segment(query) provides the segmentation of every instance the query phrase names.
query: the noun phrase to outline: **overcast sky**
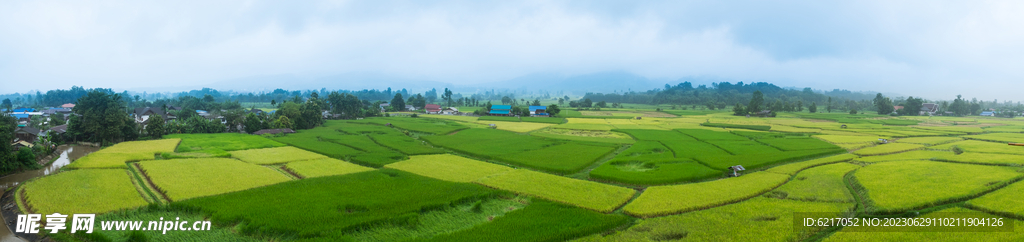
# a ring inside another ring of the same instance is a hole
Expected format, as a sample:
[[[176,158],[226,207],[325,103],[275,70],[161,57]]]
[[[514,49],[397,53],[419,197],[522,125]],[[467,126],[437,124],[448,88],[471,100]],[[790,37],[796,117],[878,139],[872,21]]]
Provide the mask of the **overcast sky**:
[[[656,79],[694,77],[742,81],[769,81],[782,86],[881,91],[931,98],[951,99],[957,94],[985,99],[1020,100],[1024,83],[1024,1],[850,1],[674,1],[637,3],[633,1],[394,1],[30,1],[0,0],[0,94],[80,86],[122,89],[197,85],[235,79],[272,75],[325,76],[349,73],[373,73],[415,80],[432,80],[460,85],[500,81],[539,72],[553,72],[571,75],[608,71],[625,71]]]

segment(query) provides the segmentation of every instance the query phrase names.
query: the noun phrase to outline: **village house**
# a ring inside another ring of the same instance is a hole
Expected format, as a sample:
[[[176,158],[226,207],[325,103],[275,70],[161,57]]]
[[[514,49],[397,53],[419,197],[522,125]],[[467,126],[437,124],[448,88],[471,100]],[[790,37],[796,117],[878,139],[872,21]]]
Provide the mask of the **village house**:
[[[431,114],[438,114],[441,112],[441,108],[440,105],[434,104],[426,104],[424,109],[426,110],[426,113]]]
[[[920,111],[920,115],[928,114],[929,115],[933,115],[937,112],[939,107],[937,104],[933,103],[923,103]]]
[[[410,111],[415,111],[418,109],[412,105],[405,105],[405,110]]]
[[[16,140],[25,141],[31,143],[36,142],[41,131],[37,128],[31,127],[20,127],[14,131]]]
[[[175,118],[174,116],[166,113],[163,109],[154,107],[142,107],[140,108],[136,108],[132,114],[136,122],[137,123],[144,124],[151,116],[158,115],[163,118],[165,122]]]
[[[74,108],[76,105],[71,103],[67,103],[62,105],[61,104],[61,108],[70,109]]]
[[[511,105],[493,105],[492,104],[491,109],[488,113],[489,115],[494,116],[511,116]]]
[[[529,111],[531,116],[536,117],[549,117],[549,115],[546,110],[548,108],[545,106],[529,106]]]
[[[459,110],[457,108],[453,107],[447,107],[441,111],[442,114],[451,115],[459,114]]]
[[[386,112],[390,108],[390,104],[388,103],[382,103],[379,105],[381,113],[382,112]]]

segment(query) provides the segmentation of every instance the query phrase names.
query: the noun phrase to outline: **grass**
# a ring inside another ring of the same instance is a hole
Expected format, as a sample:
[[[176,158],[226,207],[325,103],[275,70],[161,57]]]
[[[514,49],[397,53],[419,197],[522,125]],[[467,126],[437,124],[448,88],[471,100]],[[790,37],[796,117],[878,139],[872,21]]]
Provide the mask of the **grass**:
[[[904,138],[896,140],[895,142],[900,143],[906,143],[928,145],[933,145],[963,140],[962,138],[958,137],[913,137],[911,138]]]
[[[279,147],[275,148],[271,148],[235,151],[229,152],[233,157],[249,163],[264,165],[277,164],[295,161],[319,159],[328,158],[325,156],[293,147]]]
[[[482,241],[563,241],[611,229],[628,223],[630,219],[626,216],[619,214],[604,214],[541,200],[535,201],[525,208],[513,211],[488,223],[465,230],[459,231],[449,234],[443,234],[425,241],[467,241],[471,242]]]
[[[494,191],[475,184],[450,182],[432,179],[400,171],[386,169],[339,176],[313,178],[284,183],[217,196],[199,198],[180,202],[182,206],[197,208],[210,215],[210,219],[216,224],[239,224],[237,230],[246,235],[260,234],[310,239],[317,238],[327,241],[336,241],[345,239],[344,233],[371,227],[375,224],[388,223],[415,225],[421,211],[428,211],[493,195]]]
[[[1017,218],[1024,218],[1024,203],[1020,203],[1020,195],[1024,193],[1024,183],[1020,182],[1016,182],[1005,187],[982,196],[967,202],[967,205],[970,207],[992,212]]]
[[[542,198],[593,210],[600,212],[610,212],[628,201],[636,191],[631,189],[588,181],[574,179],[521,169],[481,179],[477,183],[490,187]]]
[[[985,134],[975,135],[962,136],[968,139],[982,140],[987,141],[999,142],[1016,143],[1024,143],[1024,133],[989,133]]]
[[[1024,156],[1020,155],[996,154],[965,152],[960,154],[956,154],[951,152],[947,152],[942,155],[934,157],[934,160],[955,162],[983,164],[1006,165],[1020,166],[1024,165]]]
[[[279,147],[286,145],[257,135],[253,135],[234,133],[220,133],[218,134],[175,134],[163,136],[166,138],[176,138],[181,139],[181,143],[177,146],[176,152],[200,152],[214,154],[222,154],[226,151]]]
[[[806,150],[819,149],[835,149],[840,147],[817,139],[797,136],[798,137],[776,138],[759,139],[756,141],[770,145],[784,151]]]
[[[299,175],[303,178],[308,178],[349,174],[374,170],[374,169],[361,166],[335,159],[329,158],[323,158],[325,159],[320,159],[292,162],[284,165],[285,168]]]
[[[140,166],[145,174],[159,190],[175,201],[179,201],[193,198],[233,192],[288,181],[288,177],[281,173],[268,168],[231,159],[221,158],[202,158],[200,159],[188,159],[158,160],[141,162]]]
[[[390,164],[385,167],[436,179],[455,182],[473,182],[489,176],[500,174],[514,170],[513,168],[470,159],[459,156],[446,154],[440,155],[431,155],[413,156],[408,160]]]
[[[838,155],[821,158],[805,161],[792,163],[784,165],[773,167],[765,171],[769,172],[783,174],[794,175],[801,171],[805,169],[822,165],[830,164],[852,160],[858,156],[850,154],[842,154]]]
[[[763,125],[745,125],[739,124],[717,123],[703,123],[700,125],[704,126],[713,127],[727,128],[744,129],[764,131],[769,131],[772,127],[773,126]]]
[[[897,153],[923,148],[925,146],[917,144],[897,143],[890,143],[861,149],[853,152],[855,154],[863,156],[877,155],[881,155]]]
[[[966,152],[987,153],[1001,154],[1024,155],[1024,147],[1018,146],[1012,146],[1005,144],[973,140],[967,140],[930,147],[930,149],[949,150],[953,150],[955,146],[958,149]]]
[[[784,183],[789,179],[788,175],[764,172],[756,172],[733,178],[729,178],[706,182],[667,186],[656,186],[648,187],[640,196],[624,207],[625,214],[641,217],[651,217],[668,215],[696,210],[705,209],[735,202],[756,196],[773,189]]]
[[[674,131],[676,131],[703,141],[712,140],[723,140],[744,141],[750,139],[745,137],[736,135],[728,132],[721,132],[708,130],[696,129],[678,129]]]
[[[565,123],[565,119],[556,117],[524,117],[518,118],[514,117],[492,116],[482,116],[478,118],[478,122],[482,123],[486,123],[489,121],[519,122],[530,122],[537,123],[556,124],[560,124]]]
[[[43,214],[59,213],[64,214],[85,214],[102,213],[142,206],[148,203],[141,196],[134,186],[126,170],[122,169],[85,169],[61,172],[53,175],[43,177],[30,181],[24,185],[25,198],[34,213]]]
[[[898,161],[874,164],[860,169],[853,174],[857,182],[866,190],[872,207],[881,212],[898,212],[931,206],[953,201],[961,201],[977,194],[995,189],[1009,181],[1020,178],[1021,174],[1012,168],[927,161]]]
[[[812,211],[839,215],[853,205],[844,203],[821,203],[756,197],[739,203],[687,213],[641,220],[634,225],[625,230],[593,235],[577,240],[581,242],[622,241],[784,241],[802,241],[823,228],[794,226],[794,213]]]
[[[861,168],[861,166],[847,163],[838,163],[810,168],[801,172],[795,176],[793,180],[774,190],[768,193],[771,195],[780,198],[809,201],[830,202],[845,202],[850,203],[854,202],[854,198],[847,188],[844,182],[844,175],[851,171]]]
[[[156,155],[163,153],[174,152],[175,148],[182,139],[160,139],[162,140],[122,142],[90,154],[77,160],[68,165],[69,168],[79,169],[88,168],[127,168],[126,163],[132,161],[151,160],[155,159]]]

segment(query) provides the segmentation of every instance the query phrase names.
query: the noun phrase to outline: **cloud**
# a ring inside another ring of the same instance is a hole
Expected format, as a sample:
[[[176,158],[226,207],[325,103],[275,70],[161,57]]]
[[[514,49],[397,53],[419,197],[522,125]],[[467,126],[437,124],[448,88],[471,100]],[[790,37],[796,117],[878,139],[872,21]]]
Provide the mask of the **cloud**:
[[[526,1],[522,2],[444,1],[183,1],[161,2],[116,1],[5,1],[0,6],[0,79],[21,85],[2,85],[0,93],[67,88],[73,85],[116,88],[187,86],[248,77],[278,75],[325,76],[347,73],[380,73],[401,78],[467,84],[501,81],[540,72],[556,72],[571,75],[608,71],[628,71],[653,78],[670,79],[698,76],[741,81],[771,81],[783,86],[804,86],[820,89],[870,90],[946,99],[958,94],[983,98],[1014,99],[1011,87],[1020,81],[1024,34],[1021,2],[1003,1],[953,3],[925,1],[863,1],[843,3],[814,1],[675,1],[653,2],[611,1]]]

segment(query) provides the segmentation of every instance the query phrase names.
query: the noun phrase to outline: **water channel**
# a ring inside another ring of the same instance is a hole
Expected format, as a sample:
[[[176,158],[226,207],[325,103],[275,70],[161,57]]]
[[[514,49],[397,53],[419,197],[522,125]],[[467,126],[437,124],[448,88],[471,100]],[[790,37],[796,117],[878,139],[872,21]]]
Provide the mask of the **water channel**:
[[[11,187],[15,187],[25,181],[38,177],[49,175],[53,173],[58,172],[60,168],[69,164],[75,160],[88,154],[96,151],[100,149],[99,147],[85,146],[73,146],[63,145],[58,147],[55,153],[60,154],[56,160],[40,169],[20,172],[0,177],[0,189],[6,190]],[[14,236],[7,225],[0,228],[0,242],[24,242],[24,240]],[[0,215],[0,219],[7,220]]]

